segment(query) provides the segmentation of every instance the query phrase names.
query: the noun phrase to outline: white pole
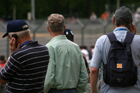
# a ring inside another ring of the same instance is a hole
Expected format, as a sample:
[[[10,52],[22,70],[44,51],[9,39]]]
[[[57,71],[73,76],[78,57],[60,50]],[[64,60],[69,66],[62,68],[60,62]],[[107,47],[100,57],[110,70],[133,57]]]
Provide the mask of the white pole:
[[[30,20],[31,20],[31,12],[28,12],[27,15],[27,19]]]
[[[13,13],[13,20],[16,20],[16,6],[14,4]]]
[[[117,10],[120,6],[120,0],[117,0]]]

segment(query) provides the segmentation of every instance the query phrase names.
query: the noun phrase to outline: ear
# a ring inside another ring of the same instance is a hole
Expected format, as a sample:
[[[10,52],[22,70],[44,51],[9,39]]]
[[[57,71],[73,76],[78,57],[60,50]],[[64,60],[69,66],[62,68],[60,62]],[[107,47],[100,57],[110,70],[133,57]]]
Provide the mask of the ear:
[[[49,26],[47,26],[47,29],[49,33],[50,31]]]
[[[66,29],[66,25],[64,25],[64,31]]]
[[[133,18],[131,21],[131,25],[133,22]]]
[[[11,40],[13,38],[8,34],[9,39]]]
[[[115,18],[113,16],[113,23],[115,26]]]
[[[52,34],[49,28],[49,26],[47,26],[47,29],[51,36],[52,36]]]

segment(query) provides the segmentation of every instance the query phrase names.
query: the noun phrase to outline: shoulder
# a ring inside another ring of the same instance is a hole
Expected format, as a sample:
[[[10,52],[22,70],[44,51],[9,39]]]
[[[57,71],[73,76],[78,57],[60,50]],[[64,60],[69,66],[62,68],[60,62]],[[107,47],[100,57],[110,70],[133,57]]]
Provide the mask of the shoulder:
[[[132,42],[132,45],[136,46],[137,44],[139,47],[140,43],[140,35],[135,35]]]
[[[97,43],[98,41],[99,43],[104,41],[107,37],[107,35],[103,35],[101,36],[97,39]]]
[[[108,35],[104,35],[100,36],[97,40],[95,44],[95,48],[97,48],[101,51],[102,51],[104,47],[105,50],[107,46],[108,47],[110,44],[110,42],[107,36]]]
[[[135,35],[134,38],[134,40],[138,41],[136,40],[140,41],[140,35]]]
[[[41,51],[46,50],[47,52],[48,48],[46,46],[37,42],[32,43],[28,44],[13,52],[12,55],[18,57],[23,56],[25,54],[33,52]]]
[[[57,40],[54,42],[49,42],[45,45],[49,48],[50,47],[54,47],[55,48],[56,47],[68,45],[68,46],[72,45],[70,46],[75,46],[79,47],[77,43],[76,45],[76,43],[71,41],[67,39],[62,39],[64,40]]]
[[[107,35],[103,35],[99,37],[96,42],[96,46],[102,45],[108,38],[107,39]]]
[[[45,45],[38,43],[38,46],[40,46],[40,48],[47,49],[49,48]]]
[[[76,43],[69,40],[68,40],[70,44],[73,44],[71,45],[75,46],[79,47],[80,46]]]

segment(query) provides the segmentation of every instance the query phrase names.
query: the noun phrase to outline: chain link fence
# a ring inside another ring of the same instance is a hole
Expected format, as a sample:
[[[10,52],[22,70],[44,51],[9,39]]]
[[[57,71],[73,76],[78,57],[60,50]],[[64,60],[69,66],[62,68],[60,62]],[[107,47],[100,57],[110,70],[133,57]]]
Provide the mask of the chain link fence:
[[[74,42],[78,44],[79,45],[85,45],[89,48],[90,46],[95,44],[96,41],[100,36],[113,31],[114,27],[112,21],[112,19],[108,19],[107,21],[103,21],[102,19],[99,19],[92,21],[88,19],[78,19],[78,18],[73,22],[72,20],[66,19],[65,23],[67,28],[71,29],[74,34]],[[29,27],[31,31],[31,36],[33,40],[37,41],[42,44],[44,44],[44,45],[50,41],[51,37],[48,31],[47,30],[47,24],[46,20],[42,20],[30,21],[25,20],[29,26]],[[1,55],[7,56],[5,57],[8,58],[10,52],[9,49],[9,40],[6,36],[6,38],[0,38],[0,54]],[[6,27],[8,22],[0,22],[0,37],[6,32]],[[139,20],[135,25],[137,29],[137,34],[139,34],[140,32],[140,27]]]

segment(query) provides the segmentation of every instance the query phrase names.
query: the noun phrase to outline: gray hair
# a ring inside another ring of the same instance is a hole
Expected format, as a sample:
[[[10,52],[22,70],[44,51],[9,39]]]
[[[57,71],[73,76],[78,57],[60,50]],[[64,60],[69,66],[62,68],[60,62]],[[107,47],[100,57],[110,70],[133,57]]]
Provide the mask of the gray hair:
[[[12,36],[12,34],[16,34],[18,37],[22,38],[26,37],[30,35],[29,32],[30,34],[30,29],[27,29],[27,30],[16,32],[10,32],[8,33],[11,38]]]
[[[131,21],[126,17],[122,17],[118,20],[115,20],[115,22],[116,26],[125,25],[126,27],[130,27],[132,19]]]
[[[64,24],[56,23],[52,23],[54,24],[48,25],[51,32],[55,33],[59,32],[63,32],[64,30]]]

